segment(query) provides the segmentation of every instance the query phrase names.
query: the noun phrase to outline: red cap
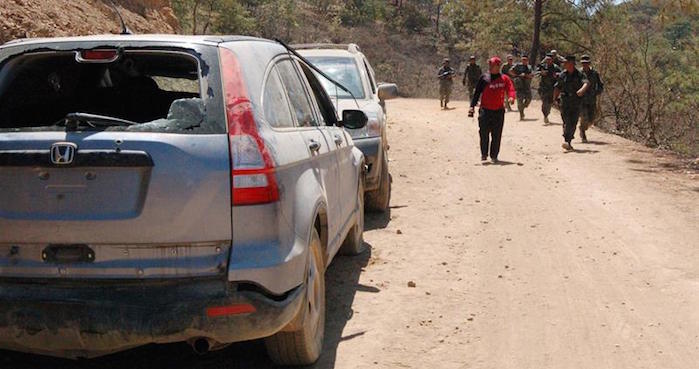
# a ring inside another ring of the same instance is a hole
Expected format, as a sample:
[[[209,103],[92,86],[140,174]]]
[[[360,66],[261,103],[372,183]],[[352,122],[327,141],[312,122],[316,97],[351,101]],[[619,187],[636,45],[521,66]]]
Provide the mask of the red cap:
[[[501,64],[501,59],[499,57],[495,56],[493,57],[491,57],[488,61],[488,63],[492,65],[493,64]]]

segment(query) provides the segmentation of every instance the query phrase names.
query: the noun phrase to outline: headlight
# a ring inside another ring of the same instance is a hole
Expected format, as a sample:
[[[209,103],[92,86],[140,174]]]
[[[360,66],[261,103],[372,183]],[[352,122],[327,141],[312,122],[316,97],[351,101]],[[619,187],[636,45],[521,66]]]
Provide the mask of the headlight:
[[[376,137],[381,135],[381,127],[379,117],[376,113],[367,113],[368,120],[367,123],[366,128],[368,137]]]

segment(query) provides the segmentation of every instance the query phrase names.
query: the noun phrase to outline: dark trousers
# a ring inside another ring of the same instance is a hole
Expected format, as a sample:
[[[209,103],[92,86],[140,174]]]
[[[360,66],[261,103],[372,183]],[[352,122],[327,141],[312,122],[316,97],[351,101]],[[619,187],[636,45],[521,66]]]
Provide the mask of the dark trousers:
[[[544,116],[544,117],[548,117],[549,113],[550,115],[551,108],[553,104],[553,91],[546,91],[540,90],[539,93],[542,103],[542,112]]]
[[[597,111],[596,100],[587,101],[583,102],[581,109],[580,126],[581,132],[585,131],[592,126],[595,122]]]
[[[469,100],[472,100],[473,96],[475,92],[476,84],[471,84],[470,81],[467,85],[468,92],[469,96]]]
[[[482,156],[487,156],[489,152],[491,158],[497,158],[499,153],[502,133],[504,124],[505,109],[495,110],[479,109],[479,122],[480,144],[481,152]]]
[[[532,96],[531,89],[523,89],[525,90],[520,90],[516,91],[517,102],[518,112],[523,113],[525,108],[526,108],[530,105],[532,98]]]
[[[563,133],[564,141],[569,142],[573,140],[577,125],[580,114],[581,108],[580,104],[564,104],[561,108],[561,115],[563,122]]]

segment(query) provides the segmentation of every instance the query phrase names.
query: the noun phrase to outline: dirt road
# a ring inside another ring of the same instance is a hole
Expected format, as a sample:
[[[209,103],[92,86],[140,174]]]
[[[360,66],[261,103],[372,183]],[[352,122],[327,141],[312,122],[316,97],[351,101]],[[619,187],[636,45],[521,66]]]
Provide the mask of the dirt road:
[[[500,165],[481,165],[475,122],[466,117],[466,103],[454,103],[456,110],[440,111],[436,100],[399,100],[389,102],[391,155],[394,191],[390,216],[369,216],[365,238],[371,250],[358,258],[339,257],[328,271],[329,305],[325,353],[315,368],[456,368],[541,369],[696,368],[699,357],[699,178],[678,166],[675,161],[629,141],[597,131],[589,132],[590,144],[576,144],[577,152],[562,153],[560,117],[554,112],[553,125],[543,126],[537,101],[528,110],[529,121],[519,122],[517,113],[507,113]],[[81,364],[16,354],[0,355],[0,368],[271,368],[260,342],[238,344],[204,358],[195,357],[186,346],[174,345],[143,348]]]

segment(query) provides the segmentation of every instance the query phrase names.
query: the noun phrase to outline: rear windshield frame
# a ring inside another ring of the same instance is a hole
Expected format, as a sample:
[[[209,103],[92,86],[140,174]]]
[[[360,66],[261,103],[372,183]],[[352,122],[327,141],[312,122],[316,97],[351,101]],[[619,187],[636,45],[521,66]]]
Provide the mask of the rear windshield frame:
[[[206,43],[192,43],[165,41],[116,41],[112,43],[100,41],[51,42],[47,39],[48,43],[11,44],[0,47],[0,72],[6,64],[18,57],[29,54],[76,52],[95,49],[113,49],[122,50],[124,54],[172,53],[191,58],[196,63],[199,89],[199,96],[202,100],[204,108],[204,128],[163,130],[162,128],[139,127],[144,129],[131,130],[124,127],[112,127],[101,130],[132,132],[151,132],[181,134],[221,134],[227,131],[219,66],[218,45]],[[0,128],[0,132],[62,131],[64,127],[50,126],[42,127]]]

